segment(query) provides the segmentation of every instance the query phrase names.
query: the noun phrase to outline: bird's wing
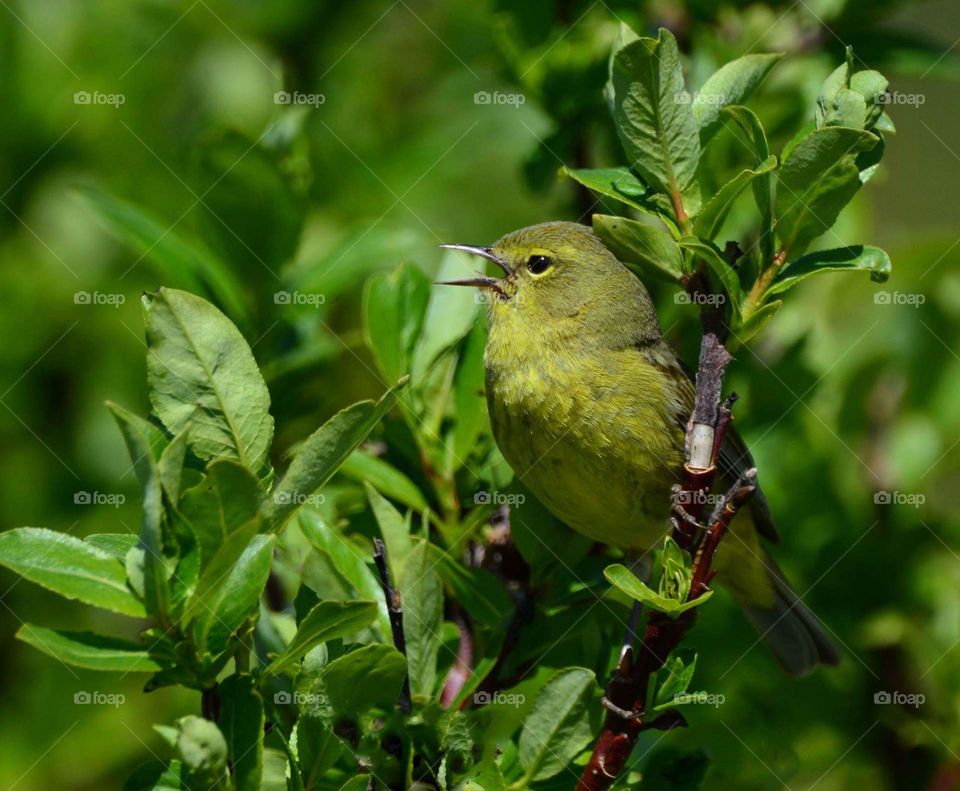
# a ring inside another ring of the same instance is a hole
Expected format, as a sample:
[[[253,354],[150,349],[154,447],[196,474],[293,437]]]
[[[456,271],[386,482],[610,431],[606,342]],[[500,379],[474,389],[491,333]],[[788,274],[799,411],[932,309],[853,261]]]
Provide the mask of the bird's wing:
[[[685,432],[695,398],[695,378],[693,373],[675,354],[665,342],[661,342],[656,350],[650,349],[641,350],[653,362],[664,369],[677,383],[681,406],[676,415],[676,420]],[[754,466],[754,461],[746,445],[732,424],[727,427],[719,453],[718,468],[721,477],[728,485],[737,479],[740,474]],[[751,513],[758,533],[774,543],[780,542],[768,502],[759,486],[750,501]]]

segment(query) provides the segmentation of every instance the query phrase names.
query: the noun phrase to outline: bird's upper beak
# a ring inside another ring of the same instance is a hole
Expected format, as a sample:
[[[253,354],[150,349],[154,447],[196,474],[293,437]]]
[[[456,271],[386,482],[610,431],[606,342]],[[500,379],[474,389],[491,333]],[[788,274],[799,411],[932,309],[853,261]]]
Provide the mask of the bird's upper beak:
[[[494,263],[503,270],[507,277],[513,276],[514,271],[509,264],[494,254],[491,247],[460,244],[441,244],[441,248],[458,250],[479,256]],[[449,281],[441,281],[437,284],[446,285],[471,286],[493,290],[499,293],[503,297],[507,297],[502,287],[501,281],[495,278],[484,276],[480,277]]]

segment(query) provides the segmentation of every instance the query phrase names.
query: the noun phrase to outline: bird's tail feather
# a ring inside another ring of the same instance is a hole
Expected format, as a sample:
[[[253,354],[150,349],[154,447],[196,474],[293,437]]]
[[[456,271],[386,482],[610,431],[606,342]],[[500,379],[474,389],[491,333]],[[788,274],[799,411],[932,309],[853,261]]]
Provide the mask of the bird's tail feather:
[[[809,608],[800,600],[774,562],[768,556],[766,560],[774,592],[774,600],[772,604],[764,606],[743,602],[739,602],[746,616],[786,672],[794,676],[805,676],[818,665],[837,665],[840,658],[838,649],[825,632],[821,623]]]

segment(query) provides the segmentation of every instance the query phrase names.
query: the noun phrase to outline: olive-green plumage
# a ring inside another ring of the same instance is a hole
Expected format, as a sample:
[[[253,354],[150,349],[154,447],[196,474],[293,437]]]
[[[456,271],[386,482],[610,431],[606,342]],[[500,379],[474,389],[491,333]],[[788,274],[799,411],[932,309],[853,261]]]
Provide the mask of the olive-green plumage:
[[[501,279],[483,278],[462,282],[488,289],[489,332],[485,355],[487,400],[497,444],[521,480],[560,519],[575,530],[599,542],[640,551],[656,546],[669,529],[670,486],[680,479],[684,430],[694,396],[694,384],[668,344],[662,339],[658,318],[645,286],[583,225],[558,222],[528,227],[506,235],[490,248],[465,248],[497,262],[507,275]],[[737,516],[717,558],[718,580],[729,589],[787,670],[800,675],[821,662],[836,663],[838,655],[813,615],[797,598],[760,544],[758,532],[775,541],[777,536],[765,501],[759,491],[746,515]],[[729,433],[721,454],[721,474],[727,479],[753,462],[735,431]]]

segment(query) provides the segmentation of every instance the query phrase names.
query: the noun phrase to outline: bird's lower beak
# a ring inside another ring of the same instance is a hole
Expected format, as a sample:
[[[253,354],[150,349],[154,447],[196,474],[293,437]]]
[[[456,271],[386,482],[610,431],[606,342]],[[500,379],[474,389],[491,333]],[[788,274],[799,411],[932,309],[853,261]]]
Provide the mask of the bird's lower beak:
[[[478,277],[465,279],[448,281],[438,281],[437,285],[471,286],[496,291],[503,299],[507,296],[500,284],[499,280],[489,277]]]

